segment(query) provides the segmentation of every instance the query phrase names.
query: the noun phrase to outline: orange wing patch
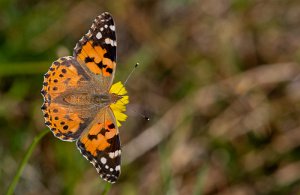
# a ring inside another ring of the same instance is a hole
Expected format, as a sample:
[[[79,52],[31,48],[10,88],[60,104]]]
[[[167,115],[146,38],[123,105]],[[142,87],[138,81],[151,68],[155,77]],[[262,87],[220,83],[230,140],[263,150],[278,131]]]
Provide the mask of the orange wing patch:
[[[117,130],[113,122],[109,120],[107,121],[105,121],[105,126],[104,123],[97,123],[92,126],[87,135],[87,136],[82,137],[81,141],[85,146],[87,151],[91,153],[94,156],[98,155],[97,154],[97,149],[98,151],[102,151],[104,150],[110,146],[110,143],[107,141],[118,134]]]
[[[104,49],[100,46],[95,45],[94,47],[93,45],[93,41],[91,40],[87,42],[83,45],[82,46],[81,51],[78,53],[77,60],[80,61],[84,62],[89,70],[95,74],[99,75],[100,74],[106,77],[111,76],[116,66],[116,63],[110,59],[103,56],[107,53],[106,49]]]
[[[84,129],[84,125],[82,124],[87,123],[87,119],[85,120],[81,119],[78,114],[79,113],[70,113],[68,109],[65,107],[56,103],[50,103],[46,102],[42,107],[42,109],[44,113],[45,120],[45,124],[48,126],[55,136],[62,140],[67,141],[72,141],[78,138]]]
[[[77,70],[75,66],[70,62],[72,58],[73,57],[65,57],[59,59],[53,63],[49,69],[49,71],[44,75],[44,79],[42,91],[41,91],[44,96],[44,97],[53,99],[56,98],[68,88],[74,87],[78,86],[79,81],[82,79],[82,75],[79,75]]]

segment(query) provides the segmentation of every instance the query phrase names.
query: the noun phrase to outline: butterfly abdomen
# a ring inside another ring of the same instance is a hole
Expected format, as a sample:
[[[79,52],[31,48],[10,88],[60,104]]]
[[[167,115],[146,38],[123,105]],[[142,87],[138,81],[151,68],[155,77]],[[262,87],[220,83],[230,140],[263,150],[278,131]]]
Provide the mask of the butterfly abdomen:
[[[85,106],[83,105],[89,106],[89,105],[102,108],[111,104],[113,101],[112,97],[107,93],[100,94],[86,93],[71,93],[73,94],[68,94],[63,97],[63,100],[65,104],[73,106]]]

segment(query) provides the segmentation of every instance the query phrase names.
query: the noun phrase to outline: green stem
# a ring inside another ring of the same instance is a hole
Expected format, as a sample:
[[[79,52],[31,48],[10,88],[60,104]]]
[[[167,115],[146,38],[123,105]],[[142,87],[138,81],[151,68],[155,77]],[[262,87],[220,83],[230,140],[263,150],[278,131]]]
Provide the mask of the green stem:
[[[197,181],[196,179],[195,188],[193,194],[196,195],[202,195],[203,193],[204,184],[206,176],[207,176],[208,167],[205,163],[203,166],[198,172]]]
[[[16,173],[10,185],[9,186],[8,190],[6,194],[6,195],[10,195],[13,194],[14,191],[17,184],[24,169],[34,149],[39,141],[49,132],[50,132],[49,130],[45,130],[38,134],[33,140],[24,157],[20,164]]]
[[[107,182],[105,186],[105,188],[103,192],[103,195],[107,195],[110,190],[111,186],[113,185]]]

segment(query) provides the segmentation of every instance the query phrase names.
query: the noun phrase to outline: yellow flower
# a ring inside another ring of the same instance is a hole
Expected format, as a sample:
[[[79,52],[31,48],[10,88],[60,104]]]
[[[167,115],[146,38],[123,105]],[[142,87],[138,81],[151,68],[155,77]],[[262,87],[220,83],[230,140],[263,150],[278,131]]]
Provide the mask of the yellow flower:
[[[126,106],[129,102],[129,96],[128,98],[127,92],[125,88],[121,82],[116,82],[118,83],[113,84],[110,90],[110,93],[116,94],[122,97],[114,103],[111,104],[110,107],[112,110],[116,118],[118,128],[119,126],[120,128],[121,124],[120,122],[124,122],[127,118],[127,115],[123,113],[126,111]]]

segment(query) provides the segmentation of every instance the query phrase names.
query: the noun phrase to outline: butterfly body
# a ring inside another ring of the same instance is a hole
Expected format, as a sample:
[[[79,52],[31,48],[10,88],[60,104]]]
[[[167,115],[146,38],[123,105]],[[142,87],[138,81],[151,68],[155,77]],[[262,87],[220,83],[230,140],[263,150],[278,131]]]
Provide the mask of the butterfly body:
[[[75,141],[78,148],[82,155],[94,165],[97,171],[104,180],[113,183],[118,179],[121,171],[121,150],[118,127],[121,126],[120,122],[126,120],[127,116],[123,113],[126,109],[126,105],[129,102],[126,90],[120,81],[112,85],[113,80],[116,67],[116,43],[115,28],[113,20],[110,14],[106,12],[97,17],[94,21],[89,31],[79,41],[74,49],[73,56],[68,56],[60,58],[53,63],[44,77],[43,87],[41,92],[44,98],[44,103],[42,107],[46,124],[56,137],[64,141]]]

